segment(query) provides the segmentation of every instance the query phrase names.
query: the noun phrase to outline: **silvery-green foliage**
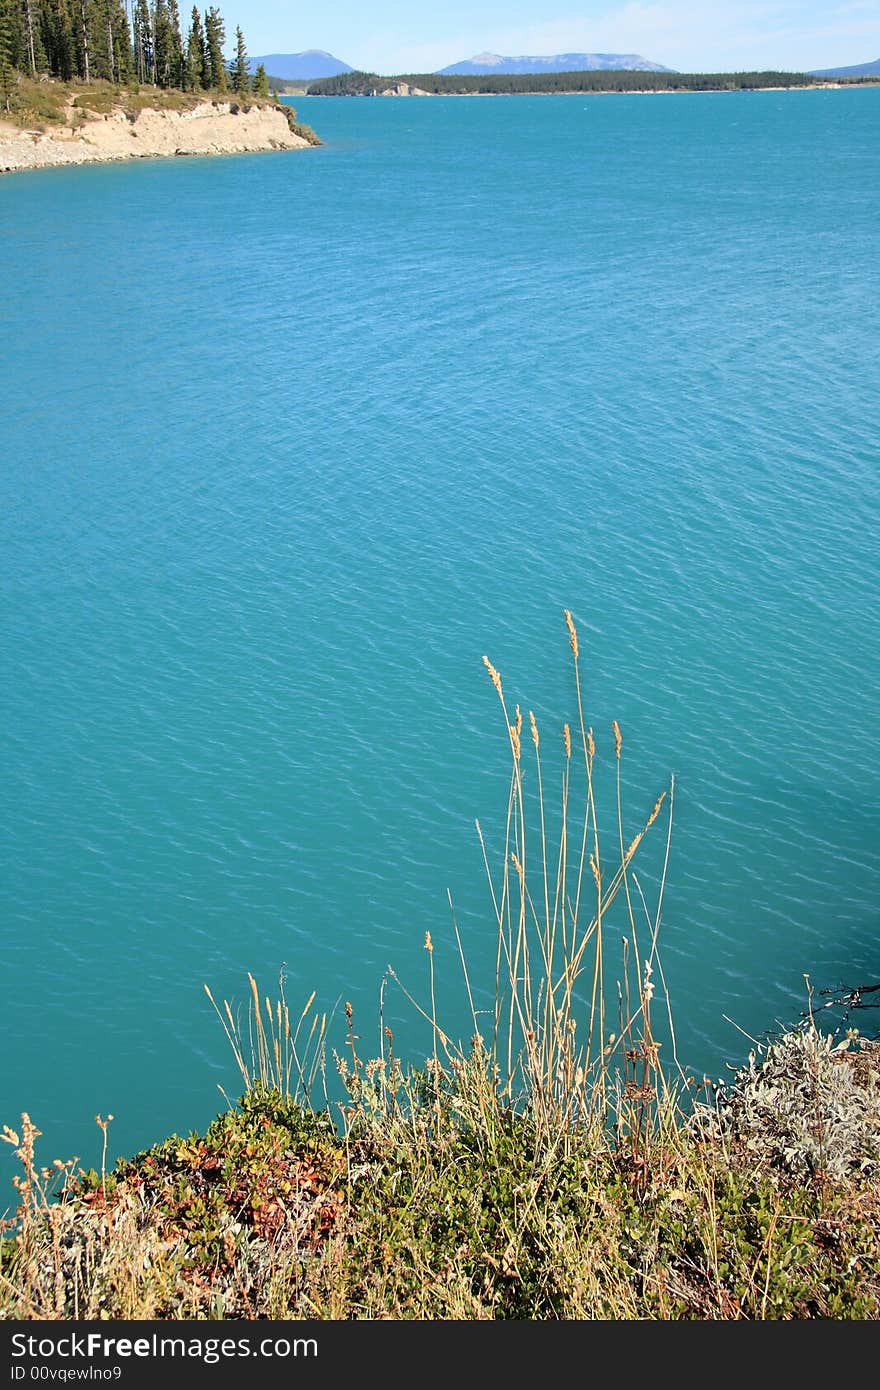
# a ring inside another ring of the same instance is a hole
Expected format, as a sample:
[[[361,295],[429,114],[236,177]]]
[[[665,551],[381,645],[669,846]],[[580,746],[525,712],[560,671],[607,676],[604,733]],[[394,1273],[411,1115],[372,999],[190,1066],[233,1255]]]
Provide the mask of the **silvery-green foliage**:
[[[841,1042],[812,1028],[786,1033],[776,1041],[751,1053],[747,1063],[721,1095],[710,1124],[760,1161],[802,1179],[818,1173],[834,1180],[858,1173],[867,1176],[880,1171],[880,1043],[865,1041],[852,1034]],[[709,1116],[704,1112],[700,1123],[705,1124]]]

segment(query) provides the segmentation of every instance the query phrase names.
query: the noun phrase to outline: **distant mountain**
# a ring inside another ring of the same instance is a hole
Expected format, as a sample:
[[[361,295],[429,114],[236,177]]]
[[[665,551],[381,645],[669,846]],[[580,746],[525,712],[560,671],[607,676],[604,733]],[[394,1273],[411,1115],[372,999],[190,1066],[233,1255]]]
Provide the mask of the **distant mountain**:
[[[482,53],[471,59],[454,64],[439,70],[439,75],[511,75],[603,70],[624,70],[670,72],[674,70],[635,54],[579,53],[567,53],[544,57],[538,56],[506,57],[490,53]]]
[[[809,75],[821,77],[839,78],[870,76],[880,76],[880,59],[872,62],[851,66],[822,70],[814,70]]]
[[[254,71],[261,62],[269,75],[288,80],[307,80],[333,76],[353,72],[351,67],[327,52],[319,50],[309,50],[298,53],[272,54],[249,58],[250,71]]]

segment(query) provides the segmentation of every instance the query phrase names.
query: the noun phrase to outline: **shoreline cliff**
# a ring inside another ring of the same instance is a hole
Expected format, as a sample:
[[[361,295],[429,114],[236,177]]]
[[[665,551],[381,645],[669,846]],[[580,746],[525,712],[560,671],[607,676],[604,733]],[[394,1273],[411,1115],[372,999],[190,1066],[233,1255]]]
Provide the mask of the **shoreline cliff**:
[[[147,105],[135,110],[121,98],[107,109],[96,113],[74,100],[66,102],[61,119],[50,127],[35,121],[21,126],[4,121],[0,113],[0,174],[49,167],[145,158],[194,156],[302,149],[321,143],[309,128],[297,125],[290,109],[272,102],[248,99],[196,99],[184,109],[171,109]]]

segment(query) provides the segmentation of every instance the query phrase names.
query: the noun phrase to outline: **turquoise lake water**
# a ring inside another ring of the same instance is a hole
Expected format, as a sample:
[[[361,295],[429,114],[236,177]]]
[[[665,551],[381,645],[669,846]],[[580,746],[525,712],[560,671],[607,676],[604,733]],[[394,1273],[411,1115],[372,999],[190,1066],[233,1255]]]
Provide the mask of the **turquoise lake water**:
[[[818,988],[880,979],[878,928],[878,421],[880,417],[880,90],[709,96],[297,101],[326,144],[308,152],[41,171],[0,180],[0,423],[3,1033],[0,1123],[27,1109],[46,1134],[42,1153],[100,1161],[95,1114],[113,1112],[112,1149],[124,1152],[207,1122],[237,1085],[225,1042],[201,989],[245,1001],[248,969],[271,989],[283,964],[292,1005],[316,991],[342,1051],[341,1001],[352,1000],[365,1053],[376,1045],[379,984],[389,963],[419,998],[426,998],[424,931],[434,937],[441,1019],[452,1034],[470,1032],[446,895],[451,890],[479,999],[491,985],[495,938],[474,818],[496,845],[508,780],[505,730],[480,657],[489,653],[511,698],[538,715],[548,784],[558,788],[562,723],[576,712],[563,608],[579,622],[586,704],[605,767],[613,767],[612,718],[622,723],[627,820],[632,833],[674,772],[675,817],[661,940],[682,1062],[717,1077],[756,1037],[805,1008],[804,972]],[[406,999],[389,987],[385,1008],[401,1053],[425,1058],[426,1034]],[[662,832],[647,846],[640,873],[651,900],[662,864]]]

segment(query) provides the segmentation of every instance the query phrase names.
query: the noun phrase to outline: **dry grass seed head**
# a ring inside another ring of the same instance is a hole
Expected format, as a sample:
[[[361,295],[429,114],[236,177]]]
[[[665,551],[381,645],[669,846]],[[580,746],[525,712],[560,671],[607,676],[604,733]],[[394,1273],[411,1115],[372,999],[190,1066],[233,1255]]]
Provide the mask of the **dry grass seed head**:
[[[516,724],[509,726],[509,730],[514,758],[517,763],[521,760],[521,743],[519,730]]]
[[[632,857],[640,844],[644,834],[644,831],[638,833],[630,845],[626,852],[626,860],[629,861]]]
[[[489,674],[493,684],[500,697],[503,695],[502,688],[501,678],[499,673],[489,660],[488,656],[484,655],[482,659],[485,666]]]
[[[573,619],[570,611],[566,609],[564,612],[565,619],[569,634],[571,648],[576,662],[579,656],[579,650],[577,634]]]

